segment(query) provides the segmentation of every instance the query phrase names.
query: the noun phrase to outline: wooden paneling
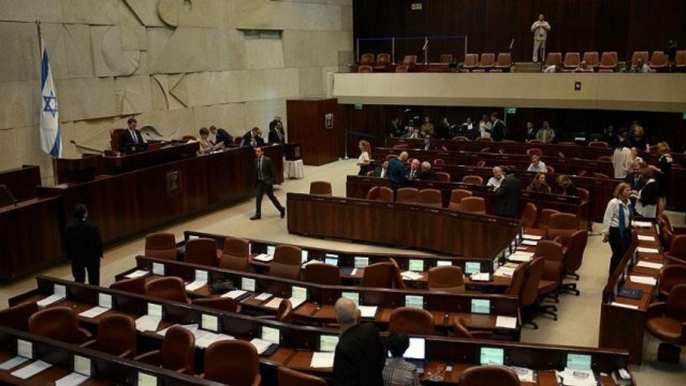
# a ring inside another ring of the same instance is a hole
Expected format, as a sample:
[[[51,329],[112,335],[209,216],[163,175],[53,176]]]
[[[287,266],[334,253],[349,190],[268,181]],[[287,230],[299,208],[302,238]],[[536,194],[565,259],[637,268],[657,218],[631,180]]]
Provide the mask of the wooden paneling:
[[[37,166],[24,165],[23,167],[15,169],[4,171],[0,173],[0,185],[5,185],[18,201],[28,200],[36,197],[36,187],[41,185],[41,180],[39,167]],[[4,203],[4,199],[0,199],[0,206]]]
[[[500,0],[353,0],[354,38],[363,38],[450,35],[468,35],[470,53],[495,52],[508,52],[511,40],[515,39],[513,50],[513,61],[532,61],[533,39],[530,27],[540,13],[544,13],[552,28],[547,44],[547,52],[617,51],[621,61],[635,51],[664,49],[669,39],[673,38],[682,43],[686,40],[686,31],[683,27],[686,16],[686,2],[675,0],[656,2],[633,0],[585,0],[563,1],[523,0],[504,1]],[[430,61],[436,62],[441,53],[454,53],[462,61],[463,46],[437,39],[430,44]],[[422,41],[412,42],[396,42],[396,60],[401,61],[404,54],[422,55]],[[391,52],[390,43],[375,43],[362,46],[362,52]],[[422,3],[423,9],[419,11],[411,10],[411,3]]]
[[[308,165],[321,165],[335,161],[342,155],[344,149],[341,145],[343,133],[342,126],[338,119],[338,104],[336,99],[311,99],[287,100],[289,142],[301,142],[302,156],[303,162]],[[325,118],[326,114],[333,114],[333,128],[325,128]]]

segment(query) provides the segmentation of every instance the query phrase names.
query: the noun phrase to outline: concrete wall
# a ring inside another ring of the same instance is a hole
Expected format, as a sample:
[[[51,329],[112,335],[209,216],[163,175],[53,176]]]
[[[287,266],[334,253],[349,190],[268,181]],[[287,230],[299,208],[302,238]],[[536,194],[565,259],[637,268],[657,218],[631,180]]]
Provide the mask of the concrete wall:
[[[152,125],[164,136],[177,138],[185,134],[196,134],[199,127],[213,124],[226,129],[233,135],[241,135],[254,125],[264,129],[275,114],[286,117],[285,99],[325,95],[326,73],[337,71],[340,52],[352,51],[352,0],[1,0],[0,5],[0,163],[0,171],[26,164],[40,164],[45,184],[52,180],[51,159],[40,150],[38,128],[40,101],[40,53],[35,21],[40,19],[51,62],[56,88],[64,141],[64,158],[79,157],[79,151],[68,141],[99,149],[109,148],[109,129],[124,126],[128,116],[136,115],[139,126]],[[273,29],[284,31],[280,40],[245,39],[242,29]]]

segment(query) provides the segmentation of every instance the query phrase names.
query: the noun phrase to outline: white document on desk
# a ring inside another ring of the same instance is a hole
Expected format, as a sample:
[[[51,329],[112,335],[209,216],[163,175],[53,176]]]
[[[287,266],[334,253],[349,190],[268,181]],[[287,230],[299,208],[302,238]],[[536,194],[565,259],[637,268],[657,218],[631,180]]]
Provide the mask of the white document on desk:
[[[489,275],[489,273],[478,273],[470,276],[470,280],[473,282],[488,282],[490,278]]]
[[[247,291],[241,290],[233,290],[221,295],[220,297],[236,299],[241,296],[242,296],[247,293]]]
[[[86,311],[79,313],[79,316],[87,318],[94,318],[110,310],[108,308],[97,306]]]
[[[334,358],[335,352],[314,352],[311,360],[310,367],[315,368],[328,368],[333,367],[334,362]]]
[[[263,253],[254,257],[253,260],[264,262],[269,262],[273,260],[273,255],[269,255],[265,253]]]
[[[255,338],[249,342],[255,347],[258,354],[259,355],[266,351],[273,343],[257,338]]]
[[[0,364],[0,370],[9,370],[18,366],[31,359],[21,356],[17,356],[4,362]]]
[[[498,315],[496,321],[496,327],[503,328],[511,329],[515,329],[517,325],[517,318],[515,317],[502,316]]]
[[[633,226],[640,228],[648,228],[652,226],[651,222],[643,221],[634,221],[632,222]]]
[[[533,254],[529,255],[520,252],[516,252],[511,255],[506,259],[510,261],[521,262],[530,262],[532,259]]]
[[[148,331],[156,331],[161,321],[161,317],[145,315],[136,320],[136,329],[141,332]]]
[[[125,275],[125,277],[131,279],[140,277],[145,276],[149,274],[149,272],[144,270],[137,270],[129,274]]]
[[[529,240],[525,239],[521,242],[522,245],[531,246],[535,246],[537,245],[537,241],[533,240]]]
[[[656,263],[645,261],[640,261],[635,265],[638,267],[643,267],[658,270],[662,268],[663,266],[664,265],[660,263]]]
[[[278,309],[278,308],[280,304],[283,299],[278,297],[275,297],[266,304],[265,303],[265,307],[269,308]]]
[[[632,282],[654,286],[657,284],[657,279],[651,277],[632,275],[628,276]]]
[[[27,379],[53,366],[52,364],[45,362],[41,360],[37,360],[39,361],[34,362],[29,365],[11,373],[11,375],[21,379]]]
[[[194,291],[206,285],[207,285],[207,281],[202,281],[196,280],[186,285],[185,288],[188,291]]]
[[[374,318],[376,315],[378,308],[378,306],[358,306],[358,310],[360,311],[361,315],[361,317],[366,318]]]
[[[273,294],[267,293],[262,293],[254,298],[255,300],[262,301],[269,299],[273,296]]]
[[[495,270],[494,276],[512,278],[513,274],[514,274],[515,268],[511,268],[502,266]]]
[[[639,253],[657,254],[659,253],[659,250],[655,248],[642,247],[638,247],[637,249]]]
[[[627,304],[623,303],[615,302],[611,302],[610,305],[624,308],[633,309],[638,309],[638,306],[636,305]]]
[[[74,372],[60,379],[55,382],[55,386],[77,386],[87,381],[91,377],[78,373]]]
[[[513,366],[509,367],[516,373],[521,383],[522,382],[535,382],[534,379],[534,371],[530,369],[521,367]]]
[[[641,241],[655,241],[655,238],[653,236],[643,235],[638,235],[638,240]]]
[[[50,305],[66,299],[66,296],[63,294],[53,294],[37,302],[38,307],[46,307]]]
[[[416,272],[410,271],[406,271],[401,274],[404,279],[413,280],[418,280],[422,278],[422,275]]]
[[[525,234],[523,235],[523,239],[532,240],[541,240],[542,238],[542,236],[541,235]]]
[[[292,309],[295,309],[301,305],[306,301],[306,299],[298,298],[294,298],[292,297],[288,299],[291,303]],[[279,303],[280,305],[280,300]],[[278,304],[277,307],[278,309]]]

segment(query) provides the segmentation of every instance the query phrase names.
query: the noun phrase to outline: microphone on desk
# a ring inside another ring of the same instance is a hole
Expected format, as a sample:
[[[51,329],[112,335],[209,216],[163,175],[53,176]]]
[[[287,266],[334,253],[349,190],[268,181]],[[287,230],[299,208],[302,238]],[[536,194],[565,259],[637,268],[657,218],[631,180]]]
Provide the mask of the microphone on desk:
[[[104,154],[104,151],[102,150],[92,148],[84,146],[79,144],[74,140],[70,140],[70,143],[74,145],[77,149],[84,149],[89,151],[96,152],[102,154]]]

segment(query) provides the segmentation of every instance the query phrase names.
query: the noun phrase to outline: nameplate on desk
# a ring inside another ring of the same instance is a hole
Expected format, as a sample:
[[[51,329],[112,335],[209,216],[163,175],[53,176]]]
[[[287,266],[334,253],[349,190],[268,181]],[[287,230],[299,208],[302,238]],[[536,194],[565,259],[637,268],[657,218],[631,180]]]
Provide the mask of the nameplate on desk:
[[[530,246],[536,246],[538,242],[534,240],[530,240],[524,239],[521,244],[523,245]]]
[[[201,319],[201,328],[209,331],[218,332],[219,330],[219,320],[217,316],[205,314],[202,314]]]
[[[262,293],[254,298],[256,299],[254,300],[263,301],[267,300],[273,297],[274,295],[270,293]]]
[[[632,223],[635,227],[642,228],[648,228],[652,226],[651,222],[641,221],[633,221]]]
[[[301,263],[304,264],[308,262],[309,255],[309,251],[305,250],[302,250],[301,253]]]
[[[405,298],[405,306],[410,307],[422,309],[424,308],[424,300],[423,296],[413,295],[406,295]]]
[[[33,359],[33,346],[32,342],[26,341],[18,338],[17,343],[17,355],[23,357],[31,359]]]
[[[452,266],[452,262],[451,261],[443,260],[438,260],[436,261],[436,265],[437,267],[446,266]]]
[[[652,236],[644,235],[639,235],[637,236],[639,241],[650,241],[654,242],[655,240],[656,239]]]
[[[91,363],[92,365],[91,359],[78,355],[74,355],[73,359],[74,361],[73,367],[73,371],[80,374],[85,375],[91,377]]]
[[[241,289],[245,291],[251,292],[255,292],[256,285],[256,281],[253,279],[243,277],[245,278],[241,278]]]
[[[523,234],[523,239],[529,240],[533,240],[537,241],[542,239],[542,237],[541,235],[525,234],[527,233]]]
[[[637,310],[639,306],[635,305],[628,304],[616,302],[611,302],[610,305],[624,308]]]
[[[152,272],[154,275],[163,276],[165,275],[165,265],[161,263],[157,263],[153,262],[152,265]]]
[[[637,283],[644,284],[652,286],[655,286],[657,283],[657,279],[656,279],[652,277],[640,276],[634,275],[630,275],[629,277],[630,281]]]
[[[137,386],[157,386],[157,377],[144,373],[138,373]]]
[[[351,300],[358,306],[359,306],[359,303],[360,297],[359,293],[353,292],[342,292],[340,297],[344,297]]]
[[[143,270],[135,270],[135,271],[128,274],[124,276],[125,278],[132,279],[145,276],[149,274],[150,272]]]
[[[412,271],[416,272],[420,272],[424,271],[424,262],[423,260],[415,259],[410,259],[409,262],[409,270]]]
[[[477,262],[466,262],[465,265],[465,274],[468,275],[476,274],[481,272],[481,263]]]
[[[261,339],[265,341],[277,344],[279,344],[281,335],[280,334],[280,330],[276,328],[269,327],[263,326],[262,328],[261,335]]]
[[[369,264],[369,258],[367,257],[361,257],[358,256],[354,257],[354,267],[359,269],[360,268],[366,268]]]
[[[642,267],[651,269],[660,270],[663,266],[664,265],[660,263],[656,263],[645,261],[640,261],[635,265],[638,267]]]
[[[642,247],[638,247],[637,250],[637,251],[641,253],[654,254],[658,254],[659,252],[659,250],[655,248]]]

